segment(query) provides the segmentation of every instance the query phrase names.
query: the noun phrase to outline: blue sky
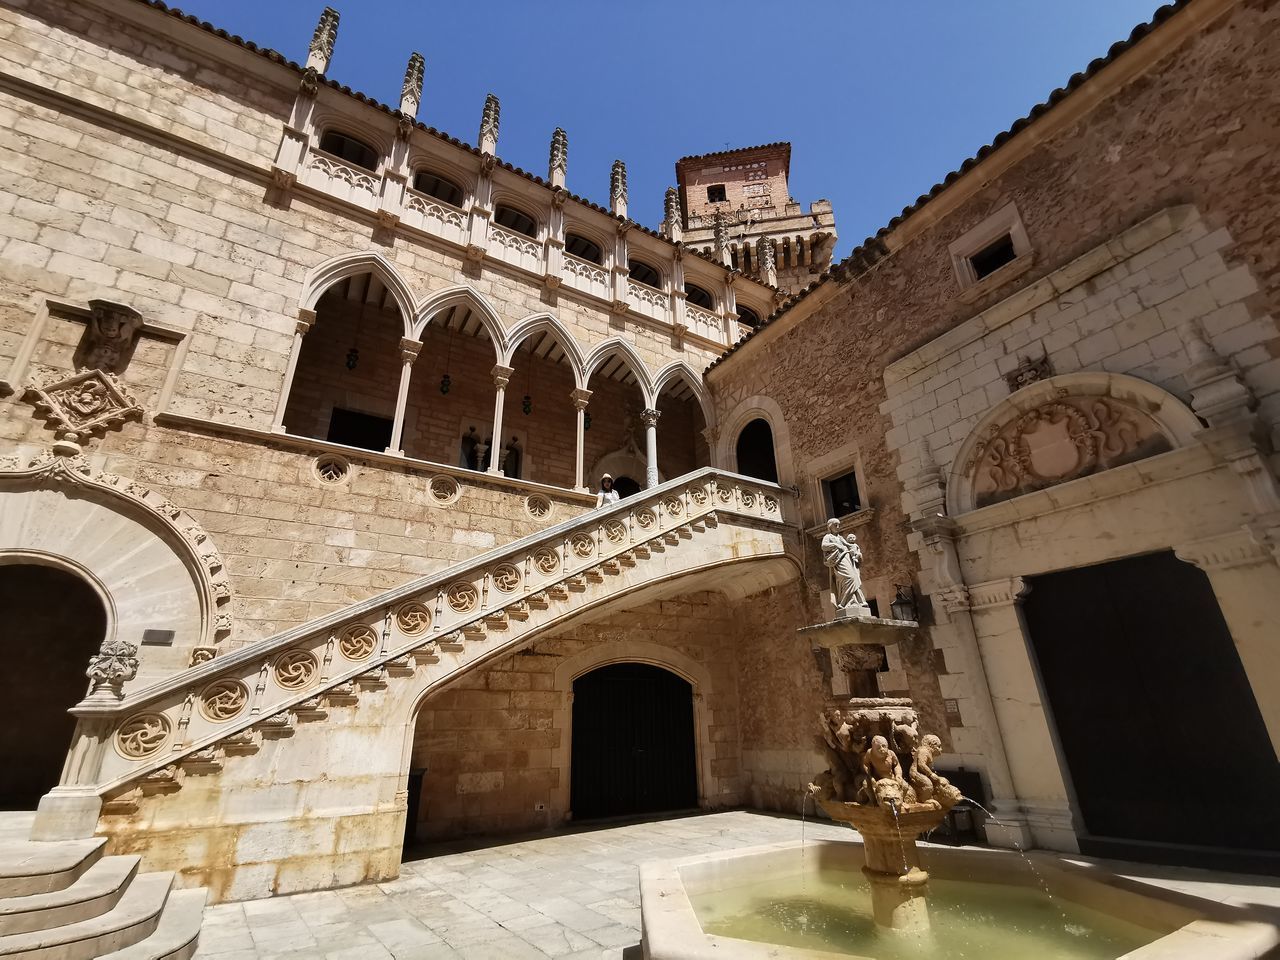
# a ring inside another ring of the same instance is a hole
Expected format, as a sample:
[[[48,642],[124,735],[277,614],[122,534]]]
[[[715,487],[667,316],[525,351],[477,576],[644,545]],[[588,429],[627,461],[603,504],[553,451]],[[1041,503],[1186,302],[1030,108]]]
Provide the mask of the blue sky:
[[[804,205],[822,196],[834,202],[842,256],[951,170],[1155,11],[1156,0],[897,0],[893,2],[741,0],[731,3],[708,0],[471,0],[455,4],[431,0],[330,0],[342,16],[330,77],[395,107],[406,61],[415,49],[427,59],[422,121],[474,144],[485,94],[494,91],[502,103],[500,157],[529,171],[545,176],[550,132],[559,125],[569,132],[569,189],[606,206],[610,165],[618,157],[628,165],[631,217],[653,228],[659,225],[663,190],[674,182],[674,163],[680,156],[780,140],[793,142],[791,194]],[[185,11],[301,62],[324,0],[174,0]]]

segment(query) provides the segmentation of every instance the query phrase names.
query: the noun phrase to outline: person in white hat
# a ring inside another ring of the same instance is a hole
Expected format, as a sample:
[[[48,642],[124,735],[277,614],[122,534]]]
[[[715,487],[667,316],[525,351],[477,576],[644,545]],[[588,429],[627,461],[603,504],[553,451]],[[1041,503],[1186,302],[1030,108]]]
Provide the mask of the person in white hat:
[[[597,508],[611,505],[619,501],[620,497],[613,485],[613,479],[610,474],[606,473],[602,475],[600,482],[600,489],[597,496]]]

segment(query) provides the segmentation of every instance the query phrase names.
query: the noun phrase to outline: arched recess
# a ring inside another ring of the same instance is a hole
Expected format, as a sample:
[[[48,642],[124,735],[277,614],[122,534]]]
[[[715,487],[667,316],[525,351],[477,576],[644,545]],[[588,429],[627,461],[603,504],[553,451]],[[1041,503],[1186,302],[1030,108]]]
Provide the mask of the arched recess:
[[[778,479],[777,455],[772,432],[768,422],[762,418],[754,418],[745,424],[735,440],[735,455],[738,473],[758,479],[776,483]]]
[[[506,334],[507,341],[503,358],[500,362],[510,367],[517,350],[523,342],[532,336],[543,334],[556,342],[563,353],[565,361],[573,372],[575,387],[581,388],[585,385],[584,368],[584,359],[580,348],[569,331],[559,320],[549,313],[540,313],[525,318],[516,323]]]
[[[95,588],[107,611],[106,639],[117,639],[139,645],[139,677],[125,685],[126,691],[187,667],[199,647],[212,656],[215,640],[230,632],[230,587],[220,555],[199,523],[166,499],[135,482],[105,473],[92,474],[83,458],[64,458],[44,455],[22,470],[10,464],[0,465],[0,563],[34,563],[60,567],[76,574]]]
[[[423,331],[432,320],[441,316],[451,307],[464,305],[474,314],[495,346],[495,362],[501,362],[507,348],[507,342],[502,323],[495,309],[480,293],[465,285],[457,285],[437,292],[425,298],[411,314],[413,319],[409,336],[415,339],[421,339]]]
[[[770,396],[756,395],[741,401],[721,422],[717,440],[718,463],[733,472],[740,472],[737,460],[736,442],[741,431],[751,420],[759,418],[767,422],[772,433],[778,474],[778,483],[783,486],[793,486],[796,482],[794,463],[789,432],[781,407]]]
[[[699,376],[683,361],[675,361],[662,368],[654,378],[654,393],[660,417],[657,434],[658,446],[658,461],[664,473],[675,476],[698,468],[715,465],[715,454],[710,439],[713,435],[714,414],[707,391]]]
[[[587,468],[584,481],[590,489],[597,489],[600,475],[607,472],[615,477],[626,476],[636,481],[642,489],[646,486],[647,466],[645,411],[653,408],[655,401],[649,372],[632,345],[618,338],[611,338],[595,346],[584,362],[584,382],[591,395],[588,411],[590,428],[584,433],[584,464]],[[665,473],[659,462],[659,479]],[[660,432],[663,426],[659,423],[656,428]]]
[[[377,251],[345,253],[330,259],[312,268],[304,280],[300,306],[307,310],[315,310],[317,302],[330,287],[345,279],[371,273],[383,284],[397,308],[404,324],[404,336],[413,337],[411,320],[415,317],[415,298],[410,287],[391,262]]]
[[[700,406],[707,429],[715,429],[715,413],[711,398],[702,379],[692,367],[684,360],[677,360],[664,366],[654,377],[654,394],[659,395],[669,386],[679,380],[683,380],[688,386]]]
[[[620,663],[639,663],[662,668],[684,679],[692,688],[699,806],[706,806],[712,777],[711,763],[713,752],[710,736],[710,712],[705,705],[705,695],[712,690],[710,674],[706,667],[676,649],[644,641],[624,639],[593,647],[563,661],[554,672],[553,689],[561,694],[553,719],[554,728],[562,731],[558,746],[552,750],[552,766],[561,771],[553,798],[553,818],[562,818],[569,809],[572,760],[572,702],[566,694],[573,690],[573,680],[602,667]]]
[[[1204,427],[1198,417],[1176,397],[1152,383],[1127,375],[1102,372],[1080,372],[1047,378],[1016,391],[984,415],[960,445],[947,471],[947,514],[954,516],[1002,499],[1065,482],[1196,442],[1195,434]],[[987,496],[986,486],[1009,487],[993,496]],[[1043,442],[1029,443],[1027,438],[1037,433]]]
[[[612,359],[620,360],[630,371],[638,385],[646,406],[652,405],[654,398],[652,379],[644,362],[631,344],[619,338],[614,337],[604,341],[591,350],[583,364],[583,378],[587,388],[591,388],[591,378],[606,362]]]

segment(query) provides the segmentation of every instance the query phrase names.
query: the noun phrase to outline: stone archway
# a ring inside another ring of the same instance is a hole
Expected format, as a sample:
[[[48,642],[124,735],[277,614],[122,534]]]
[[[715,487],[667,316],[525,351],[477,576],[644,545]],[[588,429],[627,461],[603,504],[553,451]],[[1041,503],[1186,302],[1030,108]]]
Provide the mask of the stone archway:
[[[6,773],[0,780],[0,809],[34,809],[39,798],[57,784],[75,729],[75,719],[66,711],[83,698],[87,685],[85,669],[112,627],[109,608],[99,589],[69,565],[33,555],[0,557],[0,610],[5,611],[6,629],[0,644],[6,667],[0,674],[0,756],[4,757]]]

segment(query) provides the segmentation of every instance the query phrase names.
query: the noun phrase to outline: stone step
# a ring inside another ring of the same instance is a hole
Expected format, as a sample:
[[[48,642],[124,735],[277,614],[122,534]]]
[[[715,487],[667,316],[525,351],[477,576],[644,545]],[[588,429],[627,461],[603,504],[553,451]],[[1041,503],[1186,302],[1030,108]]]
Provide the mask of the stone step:
[[[0,897],[18,897],[44,893],[69,887],[101,858],[107,838],[90,838],[82,840],[40,842],[25,840],[0,840]]]
[[[114,908],[137,872],[140,856],[111,856],[100,859],[69,887],[49,892],[0,900],[0,936],[45,930],[99,916]]]
[[[189,960],[196,952],[206,898],[206,889],[174,891],[169,897],[155,931],[149,937],[107,955],[100,960]]]
[[[137,943],[148,937],[156,930],[173,882],[173,874],[168,872],[137,875],[113,909],[99,916],[55,928],[0,937],[0,957],[20,957],[24,960],[90,960]]]

